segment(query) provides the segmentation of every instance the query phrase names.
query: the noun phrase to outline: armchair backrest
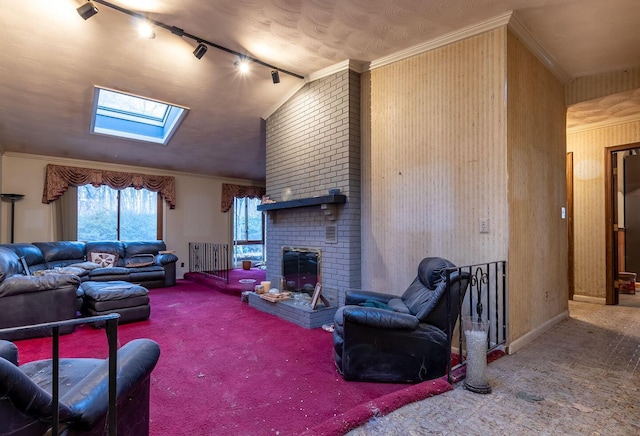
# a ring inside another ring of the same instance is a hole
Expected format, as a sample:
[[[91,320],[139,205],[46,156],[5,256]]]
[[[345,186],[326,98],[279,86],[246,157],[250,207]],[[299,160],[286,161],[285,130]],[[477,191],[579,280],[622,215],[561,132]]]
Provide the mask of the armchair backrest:
[[[444,287],[443,297],[439,299],[435,307],[425,318],[425,322],[437,327],[449,335],[450,333],[449,318],[451,321],[451,328],[455,325],[460,313],[460,307],[470,280],[470,275],[466,272],[455,271],[450,273],[449,281],[445,280],[438,285]],[[449,304],[447,301],[447,293],[449,296]],[[449,313],[447,309],[450,303]]]
[[[429,257],[422,260],[419,265],[417,276],[401,297],[411,314],[417,317],[421,322],[425,322],[428,315],[434,310],[444,294],[446,290],[446,270],[456,266],[448,260],[438,257]]]

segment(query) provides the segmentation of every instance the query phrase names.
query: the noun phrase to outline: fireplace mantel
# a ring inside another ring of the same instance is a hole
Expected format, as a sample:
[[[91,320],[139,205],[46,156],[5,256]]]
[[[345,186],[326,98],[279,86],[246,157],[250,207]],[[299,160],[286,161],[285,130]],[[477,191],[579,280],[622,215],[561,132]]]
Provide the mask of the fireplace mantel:
[[[271,211],[294,208],[306,207],[318,205],[341,204],[346,203],[346,195],[340,194],[333,194],[329,195],[307,198],[271,203],[262,204],[257,206],[258,211]]]

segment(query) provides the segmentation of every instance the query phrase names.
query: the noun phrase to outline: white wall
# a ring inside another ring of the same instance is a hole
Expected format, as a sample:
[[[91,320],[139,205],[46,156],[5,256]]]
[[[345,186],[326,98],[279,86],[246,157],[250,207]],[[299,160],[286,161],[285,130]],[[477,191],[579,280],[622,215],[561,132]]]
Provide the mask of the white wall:
[[[42,198],[46,165],[51,164],[74,166],[119,171],[174,176],[176,180],[176,209],[170,210],[165,202],[164,213],[164,238],[168,249],[175,250],[179,260],[177,266],[177,277],[181,278],[188,269],[188,242],[202,242],[231,243],[232,212],[224,213],[220,212],[222,184],[227,183],[250,185],[260,184],[251,181],[232,179],[226,179],[138,167],[111,165],[98,162],[64,159],[16,153],[6,153],[2,158],[2,167],[1,180],[3,193],[18,193],[26,196],[15,205],[15,219],[14,242],[53,241],[53,204],[42,204]],[[0,243],[10,243],[10,203],[2,202],[0,218]]]

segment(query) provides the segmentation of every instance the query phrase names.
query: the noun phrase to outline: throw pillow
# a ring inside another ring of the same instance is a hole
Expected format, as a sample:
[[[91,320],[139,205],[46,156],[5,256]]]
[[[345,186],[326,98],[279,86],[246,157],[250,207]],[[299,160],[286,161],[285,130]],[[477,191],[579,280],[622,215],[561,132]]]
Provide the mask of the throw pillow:
[[[141,254],[132,256],[127,260],[126,267],[132,268],[149,266],[155,264],[155,256],[151,254]]]
[[[101,252],[90,252],[89,254],[88,261],[96,263],[100,265],[100,267],[111,267],[115,266],[117,259],[117,254]]]

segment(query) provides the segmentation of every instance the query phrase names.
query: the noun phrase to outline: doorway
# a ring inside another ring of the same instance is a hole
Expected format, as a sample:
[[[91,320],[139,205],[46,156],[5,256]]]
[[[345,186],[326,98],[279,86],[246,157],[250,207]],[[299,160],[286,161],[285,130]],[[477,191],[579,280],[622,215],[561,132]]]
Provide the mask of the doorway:
[[[619,304],[640,307],[640,295],[636,298],[635,289],[629,282],[630,275],[625,273],[636,273],[640,279],[640,144],[630,144],[621,146],[605,148],[605,163],[607,171],[606,186],[606,221],[607,229],[606,254],[607,278],[606,304],[613,305]]]

